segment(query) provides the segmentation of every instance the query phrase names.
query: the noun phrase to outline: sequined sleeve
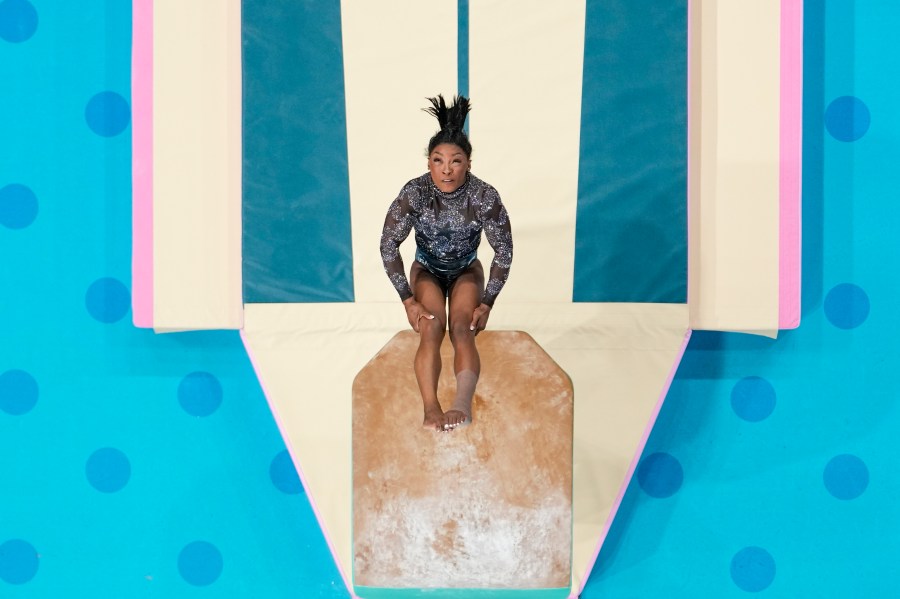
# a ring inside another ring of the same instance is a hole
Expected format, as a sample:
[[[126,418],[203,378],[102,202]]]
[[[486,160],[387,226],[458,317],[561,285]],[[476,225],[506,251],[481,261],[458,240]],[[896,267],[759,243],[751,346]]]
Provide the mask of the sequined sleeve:
[[[508,278],[513,256],[513,246],[511,228],[508,214],[496,190],[492,187],[487,187],[480,203],[480,215],[485,235],[495,254],[490,267],[488,279],[482,299],[483,303],[492,306]]]
[[[405,274],[403,261],[399,249],[400,244],[409,236],[413,223],[413,216],[411,210],[411,187],[407,184],[396,199],[391,203],[386,216],[380,240],[380,250],[385,272],[402,300],[409,298],[413,295],[407,278]]]

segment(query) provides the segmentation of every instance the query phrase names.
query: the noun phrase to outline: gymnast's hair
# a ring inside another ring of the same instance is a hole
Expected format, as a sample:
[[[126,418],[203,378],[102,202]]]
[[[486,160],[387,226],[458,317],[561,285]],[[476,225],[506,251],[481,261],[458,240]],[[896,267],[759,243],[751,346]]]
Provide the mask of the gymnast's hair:
[[[464,129],[465,120],[470,110],[470,103],[468,98],[458,95],[454,97],[452,104],[448,107],[443,97],[440,93],[437,97],[427,98],[433,106],[422,109],[437,118],[441,129],[431,137],[428,146],[429,156],[436,146],[445,143],[454,144],[461,148],[467,157],[471,157],[472,148]]]

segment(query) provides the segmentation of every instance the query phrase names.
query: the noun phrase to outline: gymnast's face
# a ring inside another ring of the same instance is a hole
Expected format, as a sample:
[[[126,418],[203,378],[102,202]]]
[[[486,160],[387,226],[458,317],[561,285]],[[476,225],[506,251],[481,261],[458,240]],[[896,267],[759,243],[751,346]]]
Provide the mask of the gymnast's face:
[[[429,156],[429,168],[432,179],[437,188],[444,192],[451,192],[459,188],[466,181],[466,174],[470,168],[470,161],[463,150],[455,144],[443,143],[436,146]]]

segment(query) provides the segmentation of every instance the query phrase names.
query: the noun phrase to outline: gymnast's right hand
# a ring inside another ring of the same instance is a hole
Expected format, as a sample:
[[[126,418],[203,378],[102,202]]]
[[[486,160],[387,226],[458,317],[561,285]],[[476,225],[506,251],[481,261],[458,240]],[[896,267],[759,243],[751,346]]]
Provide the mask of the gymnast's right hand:
[[[430,314],[423,305],[418,302],[417,303],[413,297],[410,297],[403,301],[404,306],[408,320],[413,329],[418,333],[419,331],[419,321],[421,318],[434,319],[434,315]]]

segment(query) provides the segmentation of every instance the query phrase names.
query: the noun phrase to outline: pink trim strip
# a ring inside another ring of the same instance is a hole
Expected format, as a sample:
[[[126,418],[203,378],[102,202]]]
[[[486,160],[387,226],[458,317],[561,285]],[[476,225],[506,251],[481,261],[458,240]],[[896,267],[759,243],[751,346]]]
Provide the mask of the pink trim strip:
[[[779,289],[779,329],[792,329],[799,326],[801,307],[801,195],[802,135],[803,25],[803,0],[781,0],[781,63],[780,82],[781,86],[780,113],[780,204]]]
[[[578,589],[577,593],[573,593],[573,597],[579,596],[583,591],[585,585],[596,562],[603,544],[623,499],[640,459],[676,373],[681,362],[693,330],[688,329],[685,335],[675,361],[670,370],[663,388],[633,457],[628,470],[609,514],[598,542],[597,547]]]
[[[240,336],[244,347],[274,418],[279,431],[295,467],[315,516],[331,553],[334,561],[348,591],[353,598],[357,597],[353,590],[353,586],[347,572],[343,569],[334,545],[329,534],[310,487],[300,467],[298,457],[290,442],[290,438],[287,434],[287,429],[280,418],[275,405],[260,373],[259,367],[245,335],[245,331],[241,329]]]
[[[153,328],[153,0],[133,0],[132,98],[132,169],[133,187],[132,210],[132,309],[134,326],[145,328]]]

